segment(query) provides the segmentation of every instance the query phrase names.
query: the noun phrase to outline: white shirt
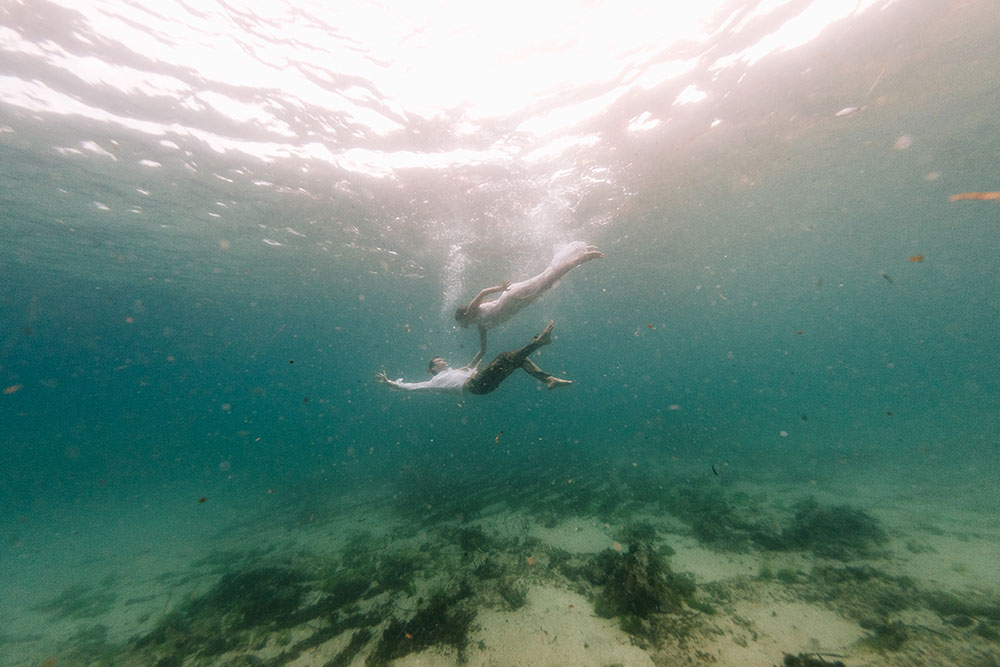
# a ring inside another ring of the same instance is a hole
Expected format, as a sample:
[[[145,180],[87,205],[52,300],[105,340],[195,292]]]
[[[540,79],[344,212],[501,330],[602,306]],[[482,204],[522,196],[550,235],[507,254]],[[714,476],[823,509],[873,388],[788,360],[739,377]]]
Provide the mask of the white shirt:
[[[422,382],[404,382],[401,378],[393,382],[396,388],[409,391],[429,391],[447,393],[463,393],[466,381],[477,371],[472,367],[465,367],[461,368],[450,368],[435,375],[430,380]]]

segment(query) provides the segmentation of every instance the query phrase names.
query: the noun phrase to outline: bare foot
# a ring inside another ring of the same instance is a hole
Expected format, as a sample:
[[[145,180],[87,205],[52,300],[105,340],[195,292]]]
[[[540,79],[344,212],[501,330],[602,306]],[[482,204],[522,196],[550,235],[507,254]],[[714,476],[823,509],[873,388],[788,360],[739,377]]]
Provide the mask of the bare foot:
[[[604,253],[600,251],[594,246],[587,246],[584,253],[574,260],[572,264],[575,267],[594,259],[604,258],[605,257]]]
[[[551,330],[552,331],[554,325],[554,321],[550,320],[550,321],[544,331],[533,339],[537,342],[542,345],[546,345],[552,342]]]
[[[570,385],[573,383],[572,381],[551,376],[544,382],[549,390]]]

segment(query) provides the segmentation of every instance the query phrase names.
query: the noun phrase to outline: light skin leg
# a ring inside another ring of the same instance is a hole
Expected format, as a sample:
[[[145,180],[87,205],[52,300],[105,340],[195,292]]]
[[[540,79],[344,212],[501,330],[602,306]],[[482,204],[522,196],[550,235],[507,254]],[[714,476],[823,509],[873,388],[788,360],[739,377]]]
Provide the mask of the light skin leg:
[[[572,384],[572,381],[555,377],[545,372],[532,361],[527,358],[522,364],[522,369],[546,385],[548,389],[554,389]]]
[[[603,258],[604,254],[598,250],[596,246],[587,246],[583,255],[574,262],[560,268],[560,270],[554,273],[552,279],[552,283],[560,279],[572,269],[588,261],[595,259]]]
[[[547,326],[542,333],[535,337],[534,341],[540,345],[547,345],[552,342],[552,338],[551,333],[554,326],[554,321],[550,320]]]

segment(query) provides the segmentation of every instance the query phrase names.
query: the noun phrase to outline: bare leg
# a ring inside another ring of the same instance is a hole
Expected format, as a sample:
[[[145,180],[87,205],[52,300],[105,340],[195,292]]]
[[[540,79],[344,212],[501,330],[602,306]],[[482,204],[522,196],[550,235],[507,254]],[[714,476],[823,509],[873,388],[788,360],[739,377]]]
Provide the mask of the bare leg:
[[[534,346],[531,351],[532,353],[538,347],[550,344],[552,341],[551,333],[554,326],[554,321],[550,320],[548,324],[541,334],[535,337],[533,343],[525,348]]]
[[[586,246],[584,254],[574,261],[565,263],[558,267],[549,277],[549,287],[568,273],[572,269],[586,262],[594,259],[603,258],[604,254],[595,246]]]
[[[573,381],[555,377],[545,372],[532,361],[526,358],[522,363],[522,369],[540,381],[546,384],[548,389],[554,389],[572,384]]]

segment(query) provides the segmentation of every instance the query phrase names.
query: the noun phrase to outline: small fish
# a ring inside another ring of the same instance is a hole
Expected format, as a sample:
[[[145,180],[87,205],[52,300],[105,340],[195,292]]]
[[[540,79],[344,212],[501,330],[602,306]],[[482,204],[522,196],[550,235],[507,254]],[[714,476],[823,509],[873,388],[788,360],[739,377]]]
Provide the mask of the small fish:
[[[836,117],[844,117],[852,115],[864,109],[866,105],[864,106],[849,106],[842,109],[835,114]]]
[[[895,284],[892,278],[886,272],[882,271],[880,271],[880,276],[884,279],[891,284]]]

